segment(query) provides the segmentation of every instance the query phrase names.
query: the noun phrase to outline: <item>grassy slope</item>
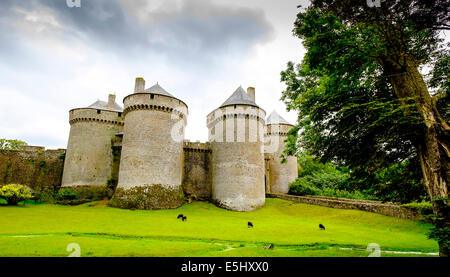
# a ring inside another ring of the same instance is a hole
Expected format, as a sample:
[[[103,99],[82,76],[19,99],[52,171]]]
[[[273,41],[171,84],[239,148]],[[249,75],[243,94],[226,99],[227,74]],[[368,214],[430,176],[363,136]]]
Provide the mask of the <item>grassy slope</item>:
[[[102,206],[81,205],[76,207],[48,205],[28,205],[24,207],[0,207],[0,256],[67,256],[66,247],[68,243],[76,242],[82,247],[82,256],[368,256],[367,251],[339,250],[340,246],[364,249],[370,243],[378,243],[383,250],[438,252],[437,243],[425,237],[430,225],[356,210],[345,210],[295,203],[278,199],[267,199],[266,206],[260,210],[246,213],[229,211],[218,208],[211,204],[198,202],[191,204],[187,204],[176,210],[134,211],[118,209]],[[182,222],[175,218],[180,212],[188,216],[187,222]],[[265,250],[264,246],[270,243],[275,243],[275,250]],[[318,227],[319,223],[325,224],[327,231],[321,231]],[[251,229],[247,228],[247,221],[252,221],[255,227]]]

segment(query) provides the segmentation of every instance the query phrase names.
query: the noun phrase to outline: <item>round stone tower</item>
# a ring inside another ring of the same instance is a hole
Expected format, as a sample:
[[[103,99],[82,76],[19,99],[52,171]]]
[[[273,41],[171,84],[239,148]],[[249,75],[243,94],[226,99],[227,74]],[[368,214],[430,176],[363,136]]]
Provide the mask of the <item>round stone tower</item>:
[[[213,167],[212,180],[212,199],[218,206],[237,211],[248,211],[257,209],[265,205],[264,170],[264,152],[263,148],[265,113],[255,102],[254,95],[254,88],[249,88],[247,94],[240,86],[222,105],[207,116],[207,124],[209,131],[209,139],[212,149],[212,161]]]
[[[143,78],[137,78],[134,93],[124,98],[124,126],[118,186],[111,202],[112,206],[125,208],[148,209],[156,209],[175,208],[181,205],[184,200],[182,193],[182,166],[184,131],[187,121],[188,109],[186,104],[169,93],[157,84],[145,90],[145,82]]]
[[[62,181],[62,187],[101,186],[106,186],[112,174],[112,165],[113,155],[111,147],[111,141],[117,133],[122,132],[123,127],[122,114],[122,108],[115,101],[115,95],[109,94],[109,102],[98,101],[85,108],[78,108],[70,110],[69,115],[70,131],[68,144],[65,159]]]
[[[285,148],[285,141],[287,137],[287,133],[293,126],[284,119],[275,111],[273,111],[266,120],[266,129],[265,134],[266,140],[265,151],[269,164],[270,174],[266,180],[267,192],[276,193],[287,193],[289,189],[289,184],[297,179],[298,175],[297,162],[297,158],[294,156],[286,156],[286,163],[281,163],[282,159],[280,156]]]

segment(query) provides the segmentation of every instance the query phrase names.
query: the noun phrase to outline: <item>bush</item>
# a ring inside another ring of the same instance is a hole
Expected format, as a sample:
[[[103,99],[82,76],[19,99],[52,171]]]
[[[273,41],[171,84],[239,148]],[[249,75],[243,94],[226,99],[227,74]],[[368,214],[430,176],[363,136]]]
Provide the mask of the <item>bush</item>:
[[[63,188],[57,193],[56,198],[56,199],[60,201],[69,200],[74,200],[78,198],[78,194],[73,190],[68,188]]]
[[[67,187],[61,188],[59,192],[57,193],[55,198],[57,204],[66,205],[77,205],[82,204],[88,202],[102,200],[109,197],[110,192],[107,186],[92,186],[86,185],[84,186],[77,186]]]
[[[423,215],[428,215],[433,213],[433,208],[431,202],[423,201],[421,202],[414,202],[401,205],[404,207],[412,209],[418,212]]]
[[[28,187],[21,185],[13,184],[9,184],[11,185],[6,185],[0,188],[0,198],[1,198],[7,201],[7,205],[16,205],[20,202],[31,199],[32,197],[32,191]]]
[[[319,195],[320,193],[320,189],[316,188],[316,187],[305,184],[301,178],[300,178],[290,184],[288,194],[303,196],[310,195]]]
[[[308,156],[303,156],[298,158],[300,170],[299,171],[299,182],[307,186],[321,189],[327,187],[338,189],[341,189],[346,186],[346,184],[349,178],[349,174],[345,172],[346,170],[339,169],[330,163],[322,163],[314,159],[314,157]]]

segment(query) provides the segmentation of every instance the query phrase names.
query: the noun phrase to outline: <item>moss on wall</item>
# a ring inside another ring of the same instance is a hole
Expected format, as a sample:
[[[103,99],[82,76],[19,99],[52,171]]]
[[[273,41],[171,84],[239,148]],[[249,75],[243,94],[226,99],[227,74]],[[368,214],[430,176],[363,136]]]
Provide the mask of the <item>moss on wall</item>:
[[[185,198],[181,186],[177,189],[173,189],[167,188],[159,184],[153,185],[146,185],[134,187],[130,189],[117,188],[113,197],[110,201],[109,206],[127,209],[139,209],[143,210],[164,209],[171,209],[180,207],[185,202]]]
[[[12,183],[26,185],[37,191],[41,191],[47,188],[55,190],[59,188],[61,184],[65,149],[60,149],[58,150],[41,150],[37,151],[13,150],[0,150],[0,185],[8,184]]]
[[[209,149],[209,145],[202,144],[194,145],[194,147],[190,147],[192,143],[188,144],[185,144],[184,151],[184,162],[182,186],[186,197],[198,200],[209,200],[211,196],[212,175],[211,168],[211,150]]]

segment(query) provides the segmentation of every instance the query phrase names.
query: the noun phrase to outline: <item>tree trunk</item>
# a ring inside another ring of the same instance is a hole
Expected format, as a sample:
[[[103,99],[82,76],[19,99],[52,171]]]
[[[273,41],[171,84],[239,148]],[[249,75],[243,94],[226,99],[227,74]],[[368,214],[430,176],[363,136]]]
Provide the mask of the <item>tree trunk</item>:
[[[440,228],[450,228],[448,191],[450,172],[450,127],[441,116],[436,107],[436,103],[430,95],[427,87],[413,59],[407,56],[403,56],[402,58],[394,60],[387,57],[381,61],[397,97],[405,103],[409,101],[414,101],[424,124],[423,136],[417,143],[417,148],[423,175],[423,183],[428,193],[433,202],[433,213],[441,219],[435,222],[435,227]],[[440,251],[440,256],[449,257],[448,241],[438,240]],[[436,201],[432,200],[437,198],[441,200]]]

